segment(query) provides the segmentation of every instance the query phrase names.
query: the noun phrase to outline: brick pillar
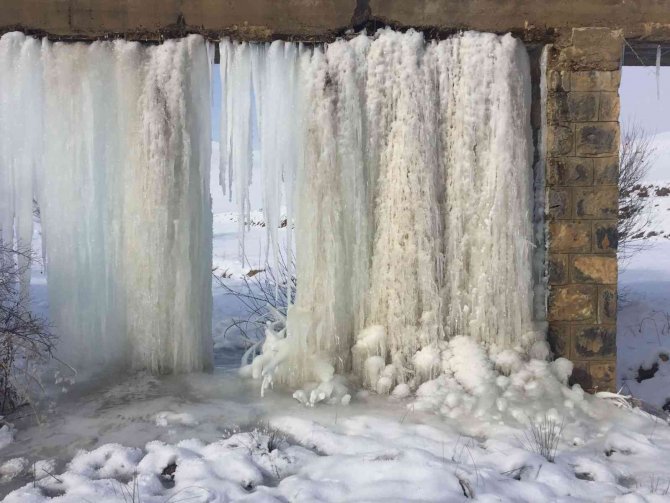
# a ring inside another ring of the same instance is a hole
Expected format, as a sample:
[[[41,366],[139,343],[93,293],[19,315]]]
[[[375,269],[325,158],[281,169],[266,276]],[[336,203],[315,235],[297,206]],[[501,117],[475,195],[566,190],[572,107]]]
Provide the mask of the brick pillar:
[[[604,28],[574,29],[563,43],[558,43],[550,49],[547,62],[547,161],[546,165],[548,269],[549,296],[548,301],[549,341],[555,354],[569,358],[576,365],[571,379],[589,390],[613,390],[616,384],[617,227],[618,200],[619,104],[620,63],[623,41],[621,31]]]

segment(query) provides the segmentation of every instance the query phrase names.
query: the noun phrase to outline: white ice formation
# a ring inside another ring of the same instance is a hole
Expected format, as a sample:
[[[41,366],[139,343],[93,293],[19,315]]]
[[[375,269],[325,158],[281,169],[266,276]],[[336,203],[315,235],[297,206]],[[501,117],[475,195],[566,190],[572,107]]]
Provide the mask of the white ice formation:
[[[212,232],[209,185],[210,139],[210,63],[205,41],[197,35],[153,46],[131,42],[55,43],[11,33],[0,38],[0,228],[4,240],[31,243],[33,197],[40,208],[48,282],[50,317],[61,340],[59,346],[60,356],[73,365],[98,370],[126,364],[160,373],[199,370],[211,366],[211,260]]]
[[[531,89],[528,56],[522,43],[510,36],[465,32],[442,41],[425,41],[421,33],[383,30],[371,37],[363,35],[321,46],[308,46],[283,42],[256,44],[223,41],[220,46],[223,93],[222,126],[222,182],[237,188],[241,214],[245,212],[251,165],[250,131],[257,120],[265,196],[264,207],[274,254],[280,245],[276,235],[282,205],[295,225],[294,240],[283,245],[296,247],[298,287],[295,304],[289,307],[286,338],[271,337],[273,358],[263,354],[254,371],[261,378],[270,374],[291,385],[323,381],[330,376],[351,371],[369,388],[388,393],[400,383],[414,387],[437,376],[446,341],[464,334],[493,351],[528,349],[537,338],[533,316],[533,177],[530,114]]]
[[[221,184],[238,199],[241,232],[248,220],[254,141],[258,139],[270,257],[295,248],[298,292],[279,333],[267,338],[265,351],[250,373],[270,385],[275,379],[293,385],[316,382],[306,401],[320,401],[341,388],[335,376],[351,372],[374,391],[402,394],[439,374],[447,341],[463,334],[494,352],[529,347],[536,339],[532,305],[533,189],[529,62],[523,44],[511,36],[465,32],[442,41],[425,41],[421,33],[385,30],[321,46],[277,41],[267,45],[222,41]],[[153,46],[121,41],[86,44],[51,43],[12,33],[0,39],[0,228],[3,240],[30,241],[34,196],[41,211],[52,316],[62,337],[63,357],[97,367],[128,361],[156,372],[199,370],[211,363],[211,216],[208,179],[210,125],[209,58],[206,43],[198,35]],[[287,241],[279,243],[283,207],[287,214]]]

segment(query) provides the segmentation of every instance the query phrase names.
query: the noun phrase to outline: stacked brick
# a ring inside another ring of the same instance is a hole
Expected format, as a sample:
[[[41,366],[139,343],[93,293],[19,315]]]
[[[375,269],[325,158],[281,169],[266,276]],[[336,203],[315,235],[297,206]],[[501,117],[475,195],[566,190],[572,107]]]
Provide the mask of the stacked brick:
[[[601,28],[574,29],[565,42],[552,47],[547,64],[547,161],[546,165],[548,269],[549,294],[548,303],[549,340],[555,355],[569,358],[575,363],[572,379],[588,390],[612,390],[616,383],[617,225],[618,203],[619,102],[620,62],[623,39],[620,31]]]

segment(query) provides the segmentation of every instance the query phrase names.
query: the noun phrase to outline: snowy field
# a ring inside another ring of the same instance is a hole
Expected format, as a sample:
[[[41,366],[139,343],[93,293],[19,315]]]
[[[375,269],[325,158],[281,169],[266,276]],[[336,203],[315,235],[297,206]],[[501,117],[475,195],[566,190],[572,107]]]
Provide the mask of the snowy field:
[[[651,236],[643,240],[644,249],[635,255],[620,271],[619,286],[622,297],[619,308],[617,333],[618,345],[618,379],[623,392],[644,400],[656,407],[670,409],[670,187],[670,133],[665,132],[656,136],[652,144],[656,150],[657,158],[646,179],[644,186],[651,199],[652,225],[647,234]]]
[[[670,428],[665,420],[610,397],[594,398],[564,384],[570,369],[565,359],[550,364],[541,353],[524,362],[510,352],[505,361],[492,362],[478,347],[462,337],[448,344],[448,372],[420,387],[416,395],[383,397],[366,392],[355,392],[350,404],[306,407],[291,397],[292,390],[276,388],[261,398],[259,382],[238,378],[236,368],[250,341],[238,331],[226,331],[231,319],[240,315],[241,305],[214,284],[215,374],[156,378],[145,373],[73,386],[53,402],[42,424],[18,420],[14,429],[0,428],[0,492],[6,502],[91,502],[362,501],[596,501],[649,502],[670,500],[670,463],[664,462],[670,449]],[[620,278],[628,299],[621,309],[619,331],[620,383],[635,396],[662,407],[670,389],[670,364],[662,359],[663,348],[670,350],[670,330],[666,316],[670,299],[670,240],[656,236],[647,250],[634,258]],[[246,240],[247,264],[240,264],[237,235],[238,224],[234,206],[214,191],[214,269],[233,288],[240,288],[242,276],[264,260],[265,227],[252,224]],[[555,434],[557,445],[543,456],[533,438],[533,428]],[[33,272],[36,308],[46,310],[45,282],[39,270]],[[660,367],[653,377],[637,384],[638,366],[656,361]],[[657,215],[670,214],[670,197],[658,198]],[[260,208],[259,194],[251,190],[252,208]],[[670,233],[670,215],[657,227]],[[262,222],[262,213],[257,211],[251,220]]]

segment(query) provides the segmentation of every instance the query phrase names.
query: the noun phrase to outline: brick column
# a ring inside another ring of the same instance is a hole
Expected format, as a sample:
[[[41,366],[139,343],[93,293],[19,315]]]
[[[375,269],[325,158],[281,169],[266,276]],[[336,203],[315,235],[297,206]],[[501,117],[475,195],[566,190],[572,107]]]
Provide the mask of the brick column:
[[[548,301],[549,341],[555,354],[569,358],[576,365],[571,379],[590,391],[613,390],[616,384],[617,225],[618,201],[619,103],[620,63],[623,41],[621,31],[604,28],[574,29],[563,43],[557,44],[550,49],[547,62],[547,156],[546,163],[548,270],[549,297]]]

